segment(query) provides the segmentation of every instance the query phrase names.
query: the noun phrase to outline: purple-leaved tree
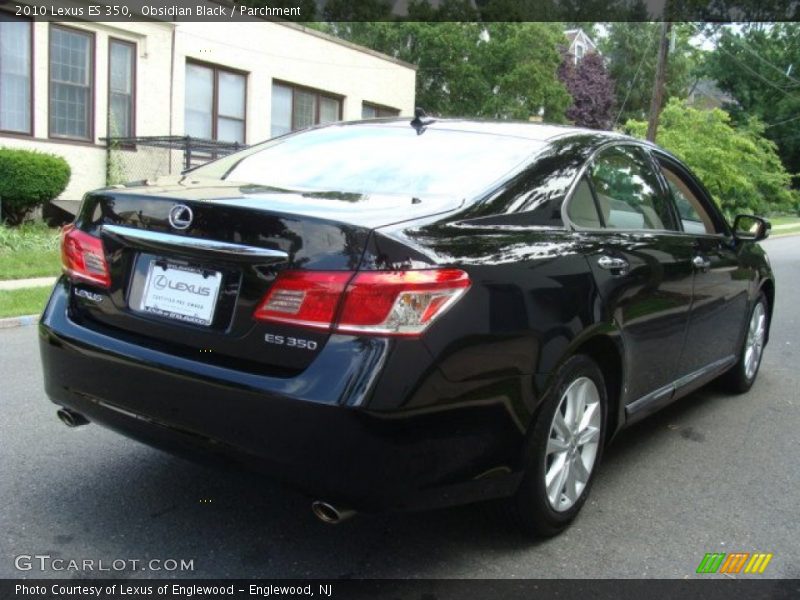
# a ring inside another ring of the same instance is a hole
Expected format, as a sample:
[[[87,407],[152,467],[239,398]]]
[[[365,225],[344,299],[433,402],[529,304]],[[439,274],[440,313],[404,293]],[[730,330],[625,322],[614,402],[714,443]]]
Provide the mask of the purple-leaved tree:
[[[573,56],[565,54],[558,72],[559,78],[565,86],[572,97],[572,103],[566,111],[566,117],[576,125],[596,129],[611,129],[613,125],[615,100],[614,91],[614,82],[611,78],[605,66],[602,56],[597,53],[591,53],[584,56],[577,65],[573,64]]]

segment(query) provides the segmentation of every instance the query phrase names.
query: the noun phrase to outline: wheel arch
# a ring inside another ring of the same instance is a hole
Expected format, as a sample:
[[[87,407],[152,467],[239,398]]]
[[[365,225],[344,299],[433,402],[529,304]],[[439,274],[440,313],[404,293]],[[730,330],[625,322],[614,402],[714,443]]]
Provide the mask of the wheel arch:
[[[549,391],[555,383],[555,374],[563,364],[573,356],[580,354],[586,355],[597,363],[603,373],[608,401],[606,431],[606,441],[610,440],[621,428],[625,423],[623,394],[625,387],[624,346],[621,334],[613,325],[605,324],[600,324],[589,329],[576,339],[564,353],[556,366],[548,373],[546,385],[542,388]],[[537,407],[532,422],[538,417],[538,407]]]
[[[759,291],[764,293],[767,300],[767,305],[768,319],[765,343],[769,341],[769,337],[773,315],[775,300],[775,285],[773,279],[767,278],[760,284]]]
[[[610,440],[624,422],[621,418],[623,408],[622,403],[622,393],[624,386],[624,375],[623,354],[620,336],[612,336],[607,333],[599,333],[584,340],[577,346],[572,354],[584,354],[596,362],[602,371],[606,389],[606,395],[608,400],[606,430],[606,441]]]

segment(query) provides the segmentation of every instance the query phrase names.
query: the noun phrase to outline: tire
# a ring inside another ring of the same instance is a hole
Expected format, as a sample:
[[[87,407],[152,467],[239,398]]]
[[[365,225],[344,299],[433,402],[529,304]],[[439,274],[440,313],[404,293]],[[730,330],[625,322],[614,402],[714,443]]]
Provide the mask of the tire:
[[[725,373],[720,377],[719,382],[725,390],[732,393],[741,394],[749,391],[756,379],[761,362],[769,324],[769,314],[767,300],[762,291],[757,297],[747,319],[744,338],[737,362]]]
[[[603,374],[597,364],[586,355],[575,355],[567,360],[557,371],[555,381],[528,436],[525,453],[525,472],[517,493],[503,503],[504,512],[511,527],[527,535],[538,537],[551,537],[561,532],[574,520],[588,496],[593,478],[601,458],[606,430],[608,404]],[[583,418],[577,422],[573,419],[578,395],[583,395],[585,406]],[[581,420],[588,425],[580,439]],[[559,463],[566,466],[567,474],[557,468]],[[583,476],[579,470],[578,460],[583,467]],[[557,422],[555,418],[558,410],[561,420]],[[576,482],[570,492],[571,481]],[[570,475],[577,475],[576,479],[571,480]],[[567,432],[562,429],[563,425],[567,426]],[[574,435],[577,428],[580,435]]]

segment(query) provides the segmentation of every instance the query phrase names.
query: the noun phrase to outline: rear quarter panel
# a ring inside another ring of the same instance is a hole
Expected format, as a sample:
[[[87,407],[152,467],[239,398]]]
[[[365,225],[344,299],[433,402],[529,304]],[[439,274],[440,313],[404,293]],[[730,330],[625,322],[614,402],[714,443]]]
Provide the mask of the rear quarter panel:
[[[526,431],[549,381],[550,374],[574,348],[596,332],[612,333],[600,320],[602,314],[597,287],[584,255],[590,242],[582,234],[556,229],[510,226],[472,226],[454,220],[413,227],[405,227],[373,235],[366,254],[377,267],[389,268],[393,265],[412,264],[418,268],[426,266],[455,266],[469,273],[472,284],[466,295],[426,331],[422,340],[438,370],[435,390],[418,394],[412,401],[423,405],[436,406],[469,402],[502,404],[521,434]],[[378,394],[373,408],[381,406]]]

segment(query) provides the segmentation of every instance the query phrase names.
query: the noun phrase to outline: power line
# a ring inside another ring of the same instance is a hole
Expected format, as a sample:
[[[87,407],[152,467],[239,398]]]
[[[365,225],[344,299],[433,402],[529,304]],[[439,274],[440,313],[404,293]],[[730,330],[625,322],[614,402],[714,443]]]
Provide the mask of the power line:
[[[734,35],[730,37],[738,44],[756,58],[797,85],[800,85],[800,80],[797,79],[788,74],[785,69],[780,68],[760,55],[756,50],[754,50],[744,38],[737,35]]]
[[[718,45],[714,44],[715,48],[728,56],[738,64],[757,78],[788,97],[795,99],[800,99],[799,96],[767,79],[743,62],[736,56]],[[800,119],[800,115],[772,123],[764,123],[765,129],[767,129]],[[714,41],[707,36],[704,31],[700,30],[694,23],[689,23],[693,28],[708,41],[714,43]],[[755,55],[763,61],[776,69],[781,70],[759,56],[753,49],[751,53]],[[741,38],[735,37],[733,38],[738,40]]]
[[[656,38],[655,31],[654,29],[654,33],[647,48],[643,54],[633,78],[630,83],[624,99],[613,125],[612,128],[616,127],[624,109],[629,97],[638,77],[644,62],[648,55]]]
[[[800,115],[797,115],[797,116],[773,123],[765,125],[765,129],[780,125],[800,119]]]
[[[762,75],[743,62],[736,56],[725,49],[715,44],[715,48],[728,56],[741,66],[743,68],[754,76],[774,89],[788,96],[792,94],[790,91],[779,86]],[[693,23],[689,24],[708,42],[714,43],[714,41],[710,38],[700,29]]]

